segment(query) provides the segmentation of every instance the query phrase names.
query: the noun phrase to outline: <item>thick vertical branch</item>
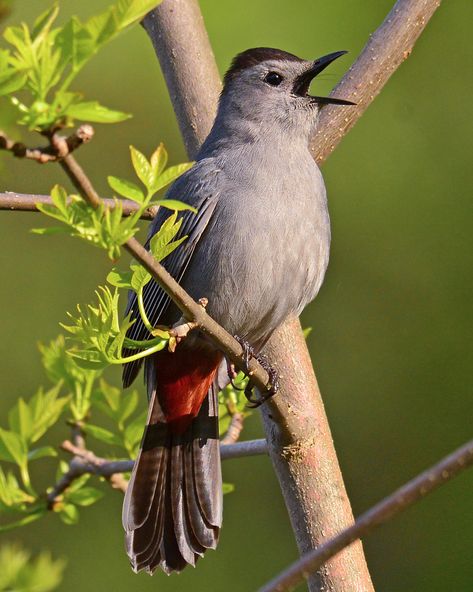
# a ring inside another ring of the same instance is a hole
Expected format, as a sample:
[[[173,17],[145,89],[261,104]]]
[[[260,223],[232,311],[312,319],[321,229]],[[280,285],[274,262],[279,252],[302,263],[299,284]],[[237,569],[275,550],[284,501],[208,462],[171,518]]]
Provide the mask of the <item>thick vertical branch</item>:
[[[197,0],[165,0],[144,18],[143,25],[151,39],[162,69],[189,157],[193,158],[208,134],[214,120],[221,84],[220,77]]]
[[[300,550],[305,551],[319,544],[332,534],[354,521],[338,464],[321,398],[298,320],[290,319],[272,338],[267,348],[271,361],[279,370],[282,376],[280,393],[262,411],[271,455],[281,486]],[[152,40],[164,72],[189,154],[193,156],[210,129],[220,85],[211,50],[196,0],[165,0],[146,20],[145,27]],[[319,163],[326,159],[343,136],[354,124],[402,61],[408,57],[416,40],[439,4],[441,0],[399,0],[380,28],[372,36],[366,48],[337,88],[337,95],[359,102],[356,108],[327,108],[322,112],[319,127],[310,149]],[[360,543],[356,543],[332,559],[310,582],[311,590],[329,590],[337,592],[369,591],[373,589]]]
[[[353,523],[353,515],[342,477],[318,385],[298,318],[292,318],[281,327],[270,341],[266,349],[267,356],[273,361],[280,376],[282,396],[275,397],[262,407],[263,420],[268,442],[268,448],[281,485],[290,519],[301,554],[313,549]],[[309,580],[309,589],[316,591],[367,592],[373,590],[360,540],[335,557]]]

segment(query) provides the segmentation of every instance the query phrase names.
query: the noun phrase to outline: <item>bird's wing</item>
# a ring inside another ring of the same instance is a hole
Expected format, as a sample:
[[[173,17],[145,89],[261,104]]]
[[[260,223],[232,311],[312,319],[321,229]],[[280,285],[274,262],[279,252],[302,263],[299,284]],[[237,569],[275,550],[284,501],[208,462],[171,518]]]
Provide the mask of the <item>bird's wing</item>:
[[[218,190],[216,192],[214,171],[200,173],[193,168],[182,176],[173,184],[166,198],[184,201],[197,209],[197,214],[187,211],[182,212],[183,222],[176,239],[187,235],[187,239],[174,251],[165,258],[162,263],[175,280],[180,282],[185,272],[197,244],[212,216],[218,199]],[[171,301],[169,297],[153,279],[144,287],[143,294],[144,307],[150,323],[154,326],[159,324]],[[127,332],[127,337],[136,340],[145,340],[150,338],[149,332],[144,325],[139,313],[137,303],[137,297],[134,292],[130,292],[126,314],[131,313],[131,319],[137,319]],[[138,360],[124,365],[122,379],[125,388],[132,383],[139,371],[142,360]],[[149,241],[171,213],[164,208],[160,208],[151,226],[146,245],[148,249]],[[124,351],[124,355],[130,355],[132,351]]]

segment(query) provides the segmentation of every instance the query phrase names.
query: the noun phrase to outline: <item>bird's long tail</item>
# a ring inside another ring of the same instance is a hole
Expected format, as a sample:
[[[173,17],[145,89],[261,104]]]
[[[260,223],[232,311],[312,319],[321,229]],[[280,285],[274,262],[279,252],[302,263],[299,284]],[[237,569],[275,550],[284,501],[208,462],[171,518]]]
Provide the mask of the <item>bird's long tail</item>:
[[[189,564],[194,565],[207,549],[216,547],[222,520],[222,484],[218,432],[218,409],[217,390],[214,380],[221,356],[214,355],[204,360],[199,352],[190,354],[178,348],[174,354],[160,352],[155,375],[153,367],[149,371],[148,387],[151,395],[148,419],[141,447],[126,494],[123,511],[123,523],[126,534],[126,548],[134,571],[145,570],[151,574],[159,567],[167,573],[178,572]]]

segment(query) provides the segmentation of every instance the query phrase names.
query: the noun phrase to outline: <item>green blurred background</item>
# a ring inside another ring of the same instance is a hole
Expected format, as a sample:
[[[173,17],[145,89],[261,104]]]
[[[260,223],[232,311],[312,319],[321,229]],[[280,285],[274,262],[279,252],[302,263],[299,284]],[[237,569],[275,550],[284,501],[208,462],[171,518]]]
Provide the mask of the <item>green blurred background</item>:
[[[355,515],[471,436],[473,405],[471,380],[473,319],[472,308],[473,219],[471,150],[472,144],[473,49],[471,41],[472,3],[467,0],[444,2],[408,59],[324,167],[333,224],[333,250],[327,280],[317,300],[303,314],[303,325],[314,327],[309,342]],[[65,527],[55,515],[2,539],[20,540],[33,551],[49,547],[55,556],[67,556],[69,563],[61,590],[72,592],[87,590],[238,591],[253,590],[296,557],[296,550],[279,489],[268,458],[251,458],[224,463],[225,480],[235,483],[236,492],[225,497],[225,518],[220,547],[179,577],[132,575],[123,550],[120,494],[111,492],[95,506],[82,512],[78,527]],[[66,311],[91,298],[95,286],[102,282],[110,266],[103,253],[71,239],[33,236],[28,229],[43,223],[36,214],[0,212],[1,289],[0,294],[0,424],[4,425],[7,410],[18,396],[29,396],[44,379],[36,344],[54,337]],[[223,73],[234,54],[251,46],[275,46],[308,58],[347,48],[350,55],[334,64],[316,87],[318,95],[329,92],[391,7],[392,0],[301,0],[291,3],[275,0],[201,1],[202,9],[220,69]],[[470,471],[373,534],[364,542],[368,561],[377,591],[473,591],[473,476]],[[176,163],[186,158],[157,61],[144,33],[138,26],[107,47],[86,69],[74,86],[111,107],[134,113],[132,120],[110,127],[96,125],[96,139],[78,155],[102,194],[107,194],[106,175],[130,176],[128,146],[131,142],[147,154],[162,140]],[[2,154],[0,164],[1,189],[46,194],[55,182],[67,183],[59,168],[18,161]],[[17,0],[8,22],[28,21],[51,4],[50,0]],[[77,12],[84,18],[110,4],[105,0],[62,1],[62,18]],[[262,435],[257,413],[247,423],[245,438]],[[38,465],[48,471],[48,460]]]

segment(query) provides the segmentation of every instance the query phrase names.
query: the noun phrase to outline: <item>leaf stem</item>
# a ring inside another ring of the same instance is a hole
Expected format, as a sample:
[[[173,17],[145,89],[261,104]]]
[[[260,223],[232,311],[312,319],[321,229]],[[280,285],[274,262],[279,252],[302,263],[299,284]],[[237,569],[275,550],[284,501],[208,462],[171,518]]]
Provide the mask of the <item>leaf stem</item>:
[[[168,341],[163,339],[154,346],[145,350],[143,350],[133,355],[122,358],[109,358],[108,361],[110,364],[119,365],[128,363],[142,358],[162,350],[166,345]]]
[[[138,305],[140,315],[143,322],[147,330],[151,333],[153,332],[154,328],[148,318],[145,310],[143,298],[143,288],[141,287],[137,295]]]

